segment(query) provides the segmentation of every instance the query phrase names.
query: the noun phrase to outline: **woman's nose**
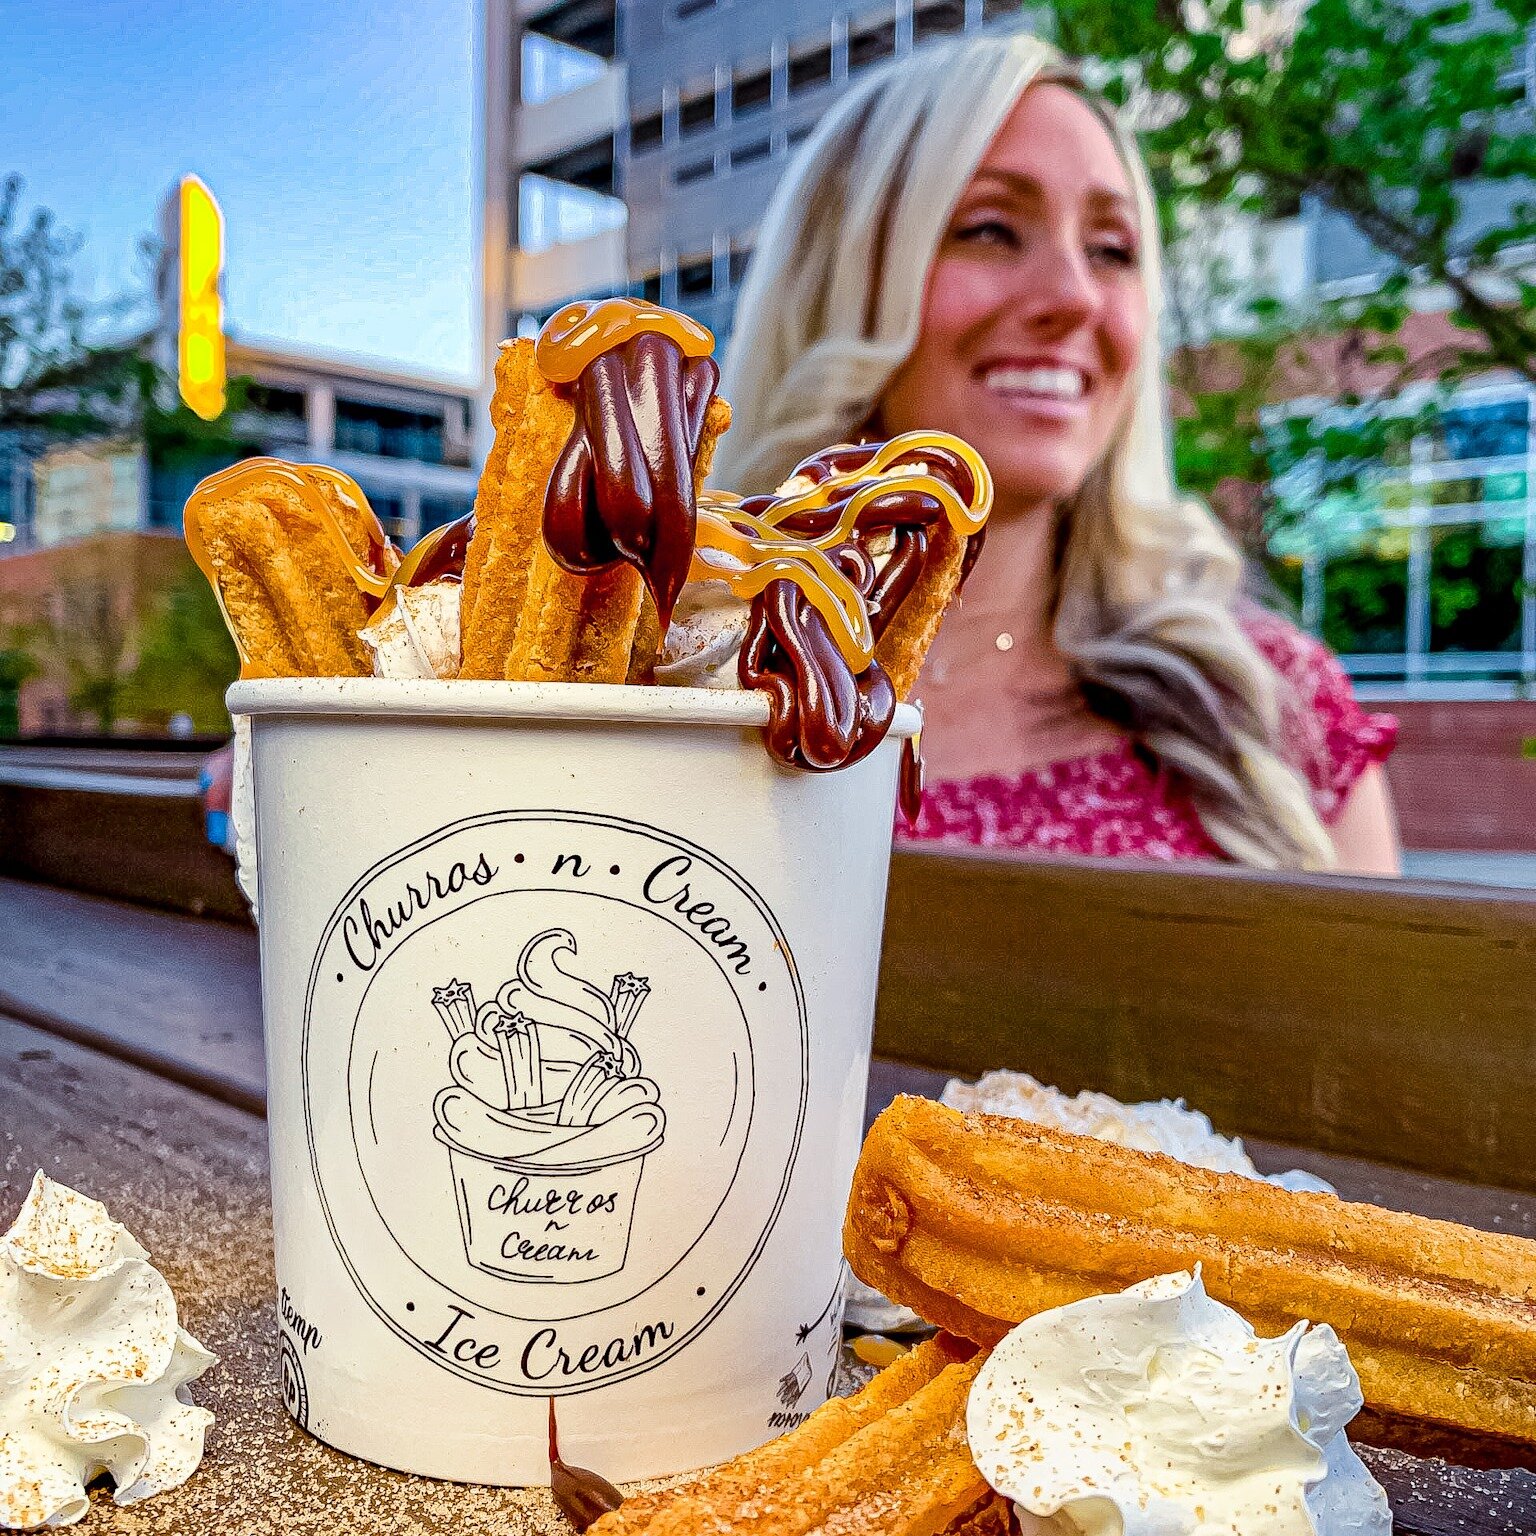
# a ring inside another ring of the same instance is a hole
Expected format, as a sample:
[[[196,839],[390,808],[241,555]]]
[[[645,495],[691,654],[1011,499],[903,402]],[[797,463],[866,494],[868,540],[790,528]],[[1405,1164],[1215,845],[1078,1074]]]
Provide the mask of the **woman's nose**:
[[[1056,335],[1069,331],[1091,319],[1099,305],[1099,291],[1087,258],[1077,242],[1060,237],[1039,241],[1017,268],[1015,301],[1020,317],[1034,330]]]

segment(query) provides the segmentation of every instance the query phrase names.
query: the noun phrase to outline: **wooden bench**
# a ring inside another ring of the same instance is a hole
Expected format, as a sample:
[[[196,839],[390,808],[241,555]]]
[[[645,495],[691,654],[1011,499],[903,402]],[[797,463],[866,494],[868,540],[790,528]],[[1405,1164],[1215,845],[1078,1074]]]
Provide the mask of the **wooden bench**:
[[[1536,1190],[1536,893],[1337,877],[1268,876],[1230,869],[903,851],[893,861],[877,1019],[876,1050],[896,1060],[973,1075],[995,1067],[1021,1068],[1068,1091],[1091,1086],[1125,1100],[1183,1096],[1224,1129],[1492,1184]]]

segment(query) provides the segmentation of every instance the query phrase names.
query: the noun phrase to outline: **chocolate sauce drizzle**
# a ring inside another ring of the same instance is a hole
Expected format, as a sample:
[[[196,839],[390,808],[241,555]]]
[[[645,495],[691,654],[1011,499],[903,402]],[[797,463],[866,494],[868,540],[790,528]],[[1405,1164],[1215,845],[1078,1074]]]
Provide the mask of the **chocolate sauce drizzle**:
[[[781,579],[770,582],[753,602],[747,633],[737,662],[743,686],[765,692],[770,699],[770,721],[764,736],[771,755],[785,765],[823,771],[848,766],[873,751],[889,730],[897,702],[894,688],[884,669],[874,660],[856,676],[834,641],[824,619],[794,581]],[[873,560],[853,541],[832,552],[832,559],[867,598],[876,582]]]
[[[400,579],[408,586],[423,586],[439,580],[462,581],[468,549],[475,530],[475,516],[472,512],[426,535],[410,553],[401,568]],[[418,559],[417,550],[422,551]]]
[[[658,331],[646,331],[592,359],[570,387],[577,420],[548,481],[542,530],[549,552],[565,569],[589,574],[625,561],[640,571],[656,608],[662,635],[687,577],[694,549],[697,520],[694,472],[706,411],[718,383],[719,369],[710,357],[686,357],[677,342]]]
[[[551,1493],[557,1505],[576,1530],[584,1532],[603,1515],[619,1508],[623,1501],[623,1494],[610,1482],[593,1471],[568,1465],[559,1455],[554,1397],[549,1398],[549,1452]]]
[[[924,767],[919,734],[904,740],[898,782],[898,802],[901,813],[909,828],[915,828],[921,816],[924,784]]]
[[[738,665],[742,686],[766,691],[770,699],[770,723],[765,737],[772,757],[785,765],[824,771],[848,766],[870,753],[888,733],[896,703],[894,689],[877,659],[856,675],[832,640],[824,620],[792,581],[775,580],[754,600]],[[829,553],[863,595],[877,644],[922,575],[935,548],[933,534],[947,522],[947,508],[931,494],[896,477],[863,507],[849,540]],[[800,463],[793,476],[819,486],[834,475],[854,474],[876,456],[880,443],[830,448]],[[793,514],[776,526],[800,538],[818,538],[836,526],[847,501],[869,482],[855,478],[832,493],[825,506]],[[977,487],[963,460],[941,448],[927,445],[910,455],[969,503]],[[907,820],[914,823],[921,809],[921,763],[912,743],[903,752],[900,801]],[[961,583],[968,577],[983,544],[984,529],[968,537],[962,560]],[[742,512],[768,517],[781,498],[769,495],[744,499]],[[877,574],[874,543],[888,537],[895,541]]]

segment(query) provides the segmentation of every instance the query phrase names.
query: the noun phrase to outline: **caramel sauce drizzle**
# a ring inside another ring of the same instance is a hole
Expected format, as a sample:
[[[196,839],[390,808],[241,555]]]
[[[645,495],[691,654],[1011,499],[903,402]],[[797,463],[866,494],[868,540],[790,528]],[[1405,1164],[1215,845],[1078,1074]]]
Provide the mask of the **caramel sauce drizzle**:
[[[550,383],[573,384],[593,360],[644,333],[658,333],[674,341],[686,358],[710,357],[716,341],[708,329],[681,313],[627,298],[576,301],[563,307],[543,326],[535,346],[535,363]]]
[[[206,521],[213,504],[276,479],[297,493],[360,592],[372,602],[382,601],[394,582],[399,556],[358,484],[349,476],[328,466],[297,464],[270,457],[251,457],[205,478],[194,489],[185,505],[184,530],[188,550],[214,591],[227,626],[240,654],[242,678],[260,675],[241,641],[238,628],[230,619],[208,545]],[[326,483],[360,509],[370,544],[366,563],[352,547],[320,487]]]
[[[791,579],[826,622],[834,643],[855,673],[862,671],[874,657],[875,637],[864,596],[829,556],[853,537],[862,516],[878,501],[895,491],[934,500],[956,532],[972,537],[984,527],[992,502],[992,481],[984,461],[968,443],[943,432],[917,430],[873,447],[849,451],[846,456],[857,461],[851,468],[831,468],[837,453],[816,456],[794,471],[815,483],[787,496],[757,497],[745,502],[723,493],[707,493],[700,503],[697,544],[689,579],[724,581],[733,594],[749,602],[774,579]],[[903,461],[921,461],[925,451],[958,460],[970,475],[971,495],[963,498],[951,483],[925,470],[901,471]],[[832,522],[811,536],[791,532],[793,522],[815,522],[830,509],[836,510]],[[710,552],[726,559],[711,561]]]

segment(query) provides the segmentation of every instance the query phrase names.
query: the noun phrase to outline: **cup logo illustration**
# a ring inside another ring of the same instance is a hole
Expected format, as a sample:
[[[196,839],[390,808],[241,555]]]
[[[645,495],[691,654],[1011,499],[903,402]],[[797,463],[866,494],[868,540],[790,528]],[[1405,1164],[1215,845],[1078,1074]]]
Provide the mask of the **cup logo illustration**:
[[[338,1256],[372,1311],[421,1357],[488,1390],[542,1398],[625,1382],[680,1354],[724,1313],[762,1256],[790,1190],[807,1110],[810,1038],[802,984],[789,940],[762,894],[714,852],[650,825],[598,813],[506,810],[440,826],[360,872],[316,937],[301,1046],[305,1128],[315,1193]]]
[[[474,1268],[506,1279],[545,1284],[573,1284],[611,1276],[624,1268],[645,1159],[663,1143],[667,1121],[657,1082],[646,1076],[632,1031],[652,990],[649,978],[626,972],[614,975],[604,989],[580,973],[578,943],[570,931],[552,927],[529,938],[518,957],[514,975],[478,1005],[472,983],[455,978],[432,991],[432,1005],[450,1036],[446,1059],[452,1081],[433,1102],[436,1138],[447,1150],[467,1259]]]

